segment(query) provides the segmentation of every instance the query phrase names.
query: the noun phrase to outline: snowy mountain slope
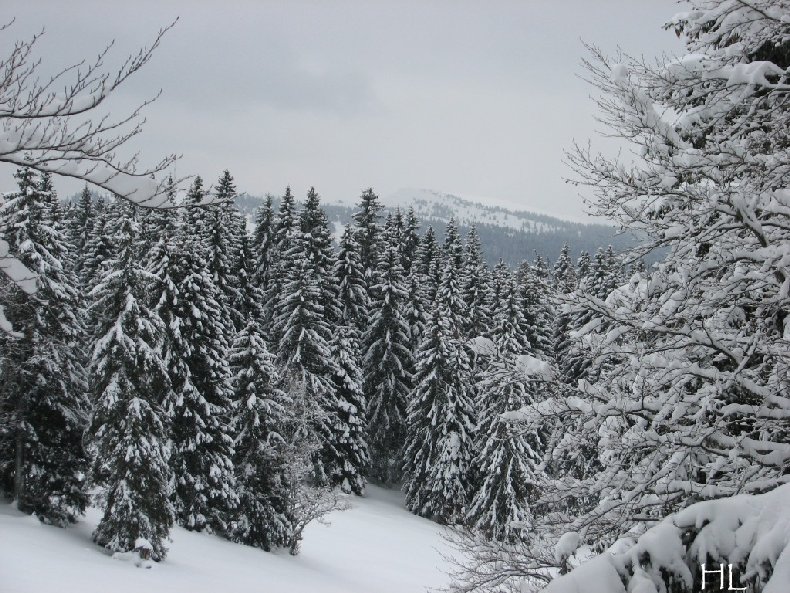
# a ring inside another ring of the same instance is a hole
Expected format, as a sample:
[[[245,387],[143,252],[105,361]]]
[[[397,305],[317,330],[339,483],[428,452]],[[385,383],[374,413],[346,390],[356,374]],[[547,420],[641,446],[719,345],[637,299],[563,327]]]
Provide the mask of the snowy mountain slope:
[[[403,210],[412,207],[420,220],[438,220],[447,221],[452,216],[460,226],[489,225],[521,232],[540,234],[556,233],[573,224],[550,216],[522,211],[516,211],[493,205],[487,205],[451,194],[425,189],[402,189],[392,194],[382,197],[382,203],[390,208],[399,207]]]
[[[169,555],[166,561],[148,570],[138,568],[130,561],[111,558],[92,542],[90,533],[100,518],[99,510],[92,508],[85,519],[73,528],[62,529],[41,525],[37,519],[22,514],[7,504],[0,505],[0,589],[3,593],[40,593],[46,591],[59,591],[63,593],[183,593],[215,593],[222,590],[242,593],[422,593],[426,587],[438,587],[446,583],[446,564],[441,555],[447,548],[438,525],[413,515],[404,509],[401,493],[369,486],[367,498],[351,498],[351,510],[331,515],[331,526],[312,525],[308,528],[300,556],[293,557],[285,553],[266,553],[257,549],[228,542],[215,536],[188,532],[180,528],[173,529]]]

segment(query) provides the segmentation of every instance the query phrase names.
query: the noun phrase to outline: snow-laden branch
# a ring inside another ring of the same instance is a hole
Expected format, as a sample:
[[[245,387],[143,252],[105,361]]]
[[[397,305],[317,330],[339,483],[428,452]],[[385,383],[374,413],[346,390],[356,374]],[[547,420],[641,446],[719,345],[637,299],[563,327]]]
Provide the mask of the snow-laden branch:
[[[125,116],[115,119],[98,111],[117,89],[149,62],[167,32],[175,25],[175,21],[158,31],[152,43],[126,58],[117,69],[106,69],[106,62],[113,44],[104,48],[93,61],[84,60],[61,69],[50,77],[39,77],[42,61],[34,56],[43,31],[26,40],[16,41],[6,55],[0,59],[0,162],[85,181],[138,205],[146,207],[172,207],[173,186],[165,173],[177,159],[176,155],[167,155],[151,166],[141,167],[138,154],[123,158],[118,155],[143,129],[142,110],[159,96],[144,101]],[[0,274],[29,294],[35,290],[35,279],[9,251],[7,243],[3,241],[0,245]],[[9,325],[0,312],[0,329],[10,332]],[[0,33],[8,34],[9,25],[0,28]]]

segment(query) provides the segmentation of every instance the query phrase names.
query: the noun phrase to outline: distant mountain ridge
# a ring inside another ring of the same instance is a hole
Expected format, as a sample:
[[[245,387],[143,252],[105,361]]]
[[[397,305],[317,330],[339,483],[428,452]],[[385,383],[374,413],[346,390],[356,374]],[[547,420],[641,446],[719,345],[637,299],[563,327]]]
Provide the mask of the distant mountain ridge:
[[[621,252],[638,242],[633,235],[619,233],[612,225],[573,222],[542,214],[487,205],[451,194],[422,189],[403,189],[380,198],[384,208],[383,217],[399,208],[405,213],[412,206],[420,223],[422,233],[429,226],[433,227],[439,241],[443,241],[445,227],[450,218],[454,218],[462,234],[466,234],[473,224],[477,227],[486,260],[493,266],[501,257],[509,266],[516,266],[525,259],[532,260],[536,252],[554,262],[565,242],[569,244],[574,258],[583,250],[593,254],[597,248],[610,246]],[[356,197],[353,201],[325,201],[322,205],[333,228],[334,236],[339,240],[344,226],[349,223],[356,208]],[[263,196],[240,193],[236,199],[236,205],[252,227],[255,211],[265,201]],[[67,197],[65,201],[76,201],[79,194]],[[274,196],[275,209],[279,206],[279,196]]]
[[[424,189],[403,189],[381,198],[385,216],[399,207],[404,214],[409,207],[413,208],[423,231],[429,226],[433,227],[439,240],[443,239],[445,227],[450,218],[454,218],[464,236],[473,224],[477,227],[487,261],[492,265],[501,258],[512,267],[526,259],[533,259],[535,252],[554,261],[565,243],[569,244],[575,258],[582,251],[594,253],[597,248],[612,245],[618,252],[633,246],[637,240],[631,235],[618,233],[617,229],[609,225],[579,223],[537,213],[513,210],[499,206],[491,206],[450,194]],[[343,227],[351,221],[356,205],[351,201],[337,202],[328,201],[321,203],[329,220],[334,226],[334,234],[339,237]],[[252,220],[255,209],[264,201],[262,197],[242,194],[235,200],[240,210]]]

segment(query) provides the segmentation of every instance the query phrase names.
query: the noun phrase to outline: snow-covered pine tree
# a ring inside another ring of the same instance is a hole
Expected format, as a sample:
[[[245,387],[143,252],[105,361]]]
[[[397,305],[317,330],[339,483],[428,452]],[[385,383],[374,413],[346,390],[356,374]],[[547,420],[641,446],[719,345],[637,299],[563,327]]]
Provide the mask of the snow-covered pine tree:
[[[416,360],[418,350],[423,338],[428,317],[425,307],[424,300],[424,292],[420,277],[416,272],[410,274],[405,277],[407,295],[402,308],[402,315],[407,327],[409,331],[409,349],[412,354],[412,360]]]
[[[70,238],[67,231],[63,207],[52,182],[52,177],[50,173],[46,172],[40,175],[37,189],[42,200],[46,205],[47,211],[52,225],[61,235],[62,239],[68,246],[68,258],[73,257],[74,246],[70,242]]]
[[[295,200],[290,188],[289,186],[281,198],[273,232],[272,246],[269,250],[269,264],[267,274],[262,283],[266,287],[264,309],[264,327],[275,350],[277,349],[281,337],[277,332],[277,324],[275,320],[280,302],[286,296],[282,294],[283,286],[289,267],[297,264],[289,260],[284,256],[292,247],[300,232]]]
[[[286,254],[291,261],[303,260],[310,269],[310,277],[314,279],[318,306],[315,310],[317,327],[329,329],[324,338],[330,347],[330,353],[321,353],[322,360],[316,360],[315,373],[321,373],[320,380],[327,383],[322,388],[323,392],[316,392],[316,402],[321,410],[320,421],[316,423],[316,432],[320,445],[315,457],[315,475],[319,483],[340,487],[346,491],[363,492],[364,476],[368,459],[363,437],[364,431],[364,401],[359,391],[359,371],[355,362],[359,349],[352,327],[349,334],[338,325],[341,313],[338,303],[337,279],[332,272],[334,257],[331,237],[326,216],[320,206],[318,194],[311,187],[300,215],[301,234],[292,251]]]
[[[463,328],[464,335],[469,339],[484,335],[490,324],[489,310],[487,304],[487,287],[489,283],[489,271],[483,258],[482,248],[476,228],[472,226],[469,231],[465,247],[466,255],[464,262],[462,282],[463,299],[466,309],[466,313]]]
[[[326,419],[324,412],[333,398],[335,387],[331,380],[333,362],[330,348],[331,330],[323,316],[323,309],[320,298],[321,293],[318,280],[306,258],[294,262],[289,275],[283,283],[283,300],[278,304],[274,321],[277,333],[281,336],[277,353],[277,361],[283,373],[284,387],[306,419],[302,427],[308,431],[302,438],[308,441],[316,441]],[[314,479],[321,483],[326,482],[326,475],[320,463],[315,472]]]
[[[14,174],[20,190],[0,205],[0,227],[5,228],[4,238],[20,262],[37,275],[38,290],[33,297],[16,285],[6,286],[0,291],[0,305],[20,337],[3,334],[0,396],[2,412],[0,471],[6,484],[13,476],[13,495],[20,510],[37,515],[41,521],[61,526],[75,521],[87,504],[85,478],[88,462],[82,443],[82,434],[87,424],[89,406],[85,373],[84,328],[76,279],[68,265],[68,244],[64,234],[56,225],[50,210],[51,204],[40,192],[41,181],[31,169],[24,168]]]
[[[404,222],[402,245],[401,253],[402,257],[401,263],[406,277],[410,277],[412,272],[412,267],[417,257],[417,252],[419,245],[419,222],[414,211],[413,207],[410,206],[406,214]]]
[[[444,265],[455,269],[458,275],[459,281],[461,277],[464,264],[464,248],[455,219],[451,217],[446,226],[443,248]]]
[[[267,287],[274,243],[275,217],[273,205],[273,198],[271,194],[267,194],[263,205],[256,210],[255,217],[255,227],[250,247],[255,258],[255,262],[252,279],[254,284],[261,290],[265,296]]]
[[[626,278],[624,278],[624,266],[622,256],[616,253],[612,245],[608,245],[605,251],[606,265],[609,278],[607,285],[611,287],[610,291],[619,286]]]
[[[553,305],[553,292],[548,280],[548,271],[544,260],[541,256],[536,255],[533,263],[523,262],[518,271],[518,281],[522,294],[522,300],[524,304],[524,317],[532,350],[535,355],[544,359],[551,359],[553,355],[553,323],[555,309]]]
[[[577,329],[576,323],[576,315],[571,311],[574,301],[572,295],[575,291],[577,286],[576,273],[569,252],[569,248],[566,242],[563,247],[554,266],[553,275],[553,287],[556,300],[556,314],[554,318],[552,341],[553,345],[553,356],[563,380],[570,385],[574,385],[579,371],[576,366],[576,362],[570,353],[572,346],[571,332]]]
[[[170,207],[159,209],[142,209],[137,213],[142,215],[140,219],[140,238],[144,246],[142,253],[145,269],[150,272],[155,273],[154,268],[161,263],[165,251],[172,246],[176,235],[178,218]],[[175,182],[171,176],[167,181],[168,188],[166,193],[167,203],[177,203]],[[156,301],[151,301],[151,307],[156,306]],[[155,283],[151,293],[156,294]]]
[[[86,183],[79,198],[72,208],[69,214],[68,231],[70,242],[74,248],[72,268],[77,278],[81,280],[84,278],[82,269],[84,264],[88,242],[93,234],[94,216],[93,199]]]
[[[102,199],[94,204],[93,219],[91,226],[91,233],[84,246],[80,273],[78,277],[83,289],[86,293],[94,287],[103,273],[104,262],[109,261],[115,254],[113,239],[114,231],[117,230],[118,220],[117,204],[113,201],[109,203]],[[92,322],[89,318],[89,323],[92,327]]]
[[[301,236],[299,248],[299,255],[306,258],[313,269],[318,280],[325,319],[331,325],[336,323],[340,315],[337,300],[337,280],[332,271],[335,258],[332,242],[332,238],[327,217],[320,205],[320,199],[315,189],[311,187],[299,216],[299,223],[301,231]]]
[[[238,233],[238,240],[239,244],[236,263],[233,275],[236,281],[235,301],[231,303],[231,315],[234,321],[234,326],[238,327],[242,325],[242,319],[248,320],[241,329],[245,328],[250,318],[262,323],[263,319],[263,305],[264,299],[263,292],[254,280],[255,258],[251,248],[251,238],[245,233]]]
[[[287,455],[288,445],[284,435],[291,421],[293,403],[287,394],[278,387],[280,380],[262,334],[260,323],[251,317],[244,329],[237,334],[229,354],[229,360],[233,374],[235,453],[234,462],[239,503],[232,515],[231,538],[242,543],[262,548],[267,551],[275,547],[285,546],[289,539],[292,521],[288,509],[292,487]]]
[[[468,524],[487,538],[514,543],[527,535],[534,520],[532,505],[537,501],[543,479],[540,467],[543,454],[543,442],[537,431],[525,431],[507,421],[502,414],[518,411],[536,401],[536,389],[519,370],[518,357],[530,353],[530,346],[524,330],[523,305],[519,289],[514,278],[509,274],[505,281],[502,303],[495,314],[492,332],[496,353],[483,372],[478,388],[479,397],[479,421],[474,449],[477,453],[472,464],[476,477],[475,488],[466,518]]]
[[[560,294],[569,294],[575,290],[577,285],[577,279],[575,269],[573,265],[568,244],[564,243],[553,269],[552,279],[555,291]]]
[[[174,512],[171,500],[172,472],[169,466],[168,421],[163,405],[170,388],[165,365],[160,353],[164,331],[162,320],[146,305],[148,286],[153,279],[139,264],[138,224],[133,221],[129,206],[116,237],[117,256],[110,260],[92,295],[95,308],[102,310],[91,366],[91,382],[95,403],[90,430],[95,454],[92,473],[93,482],[105,488],[103,516],[93,535],[95,542],[114,552],[127,552],[135,549],[143,538],[151,545],[154,559],[163,559],[167,551],[165,544],[174,519]]]
[[[329,420],[325,425],[332,431],[323,438],[327,444],[320,454],[325,458],[324,467],[330,472],[327,476],[329,485],[339,487],[342,492],[363,495],[370,461],[367,440],[365,399],[362,389],[362,375],[359,362],[360,354],[360,347],[355,328],[340,325],[335,328],[332,344],[332,353],[335,364],[333,379],[336,389],[332,408],[326,410]]]
[[[418,246],[416,258],[412,268],[412,275],[416,269],[417,276],[420,280],[423,294],[423,306],[426,311],[430,311],[435,301],[436,293],[441,276],[440,262],[441,251],[438,245],[433,228],[429,226],[422,237]]]
[[[382,239],[396,245],[401,261],[402,267],[403,255],[403,243],[404,223],[403,216],[399,207],[396,207],[394,212],[390,212],[386,215]]]
[[[411,395],[406,426],[404,462],[406,505],[412,512],[444,524],[455,524],[464,522],[470,495],[471,467],[475,423],[473,403],[467,382],[469,374],[468,360],[456,336],[458,329],[450,327],[452,317],[445,304],[440,302],[433,309],[419,353],[414,389]]]
[[[183,220],[176,235],[174,251],[160,277],[160,296],[157,309],[166,324],[167,338],[164,356],[173,393],[167,409],[172,421],[172,465],[176,482],[174,500],[178,523],[190,530],[201,531],[206,529],[226,534],[228,516],[239,501],[235,492],[232,460],[233,450],[229,425],[232,392],[226,355],[228,348],[218,292],[208,268],[203,235],[195,232],[192,222],[200,228],[201,220],[194,206],[204,200],[202,187],[195,179],[187,201],[191,206],[182,212]]]
[[[326,484],[337,466],[342,466],[343,460],[331,459],[330,451],[324,451],[324,447],[331,447],[331,442],[323,440],[333,434],[333,427],[326,425],[334,420],[326,412],[336,407],[336,387],[332,379],[335,367],[331,349],[332,329],[326,316],[325,301],[325,279],[318,274],[318,267],[310,257],[312,250],[312,234],[299,232],[290,241],[292,246],[282,256],[284,276],[282,280],[281,297],[276,306],[272,332],[278,336],[277,361],[283,373],[285,389],[306,418],[304,425],[309,433],[303,436],[304,441],[317,441],[319,452],[314,457],[313,479],[320,484]]]
[[[224,334],[229,337],[245,323],[246,319],[234,314],[234,304],[238,303],[241,297],[238,291],[238,279],[234,273],[237,269],[241,239],[240,233],[247,231],[243,228],[239,228],[238,220],[239,216],[233,200],[237,194],[233,179],[228,170],[225,170],[216,185],[214,201],[211,205],[197,211],[195,215],[203,217],[204,243],[206,251],[208,271],[217,290],[217,296],[222,314],[223,323],[226,327]]]
[[[417,514],[431,518],[441,523],[455,524],[464,521],[472,485],[471,465],[476,422],[474,402],[475,396],[469,357],[462,332],[464,308],[460,285],[463,261],[461,244],[452,219],[448,225],[444,252],[442,278],[423,342],[418,353],[415,387],[410,397],[408,413],[404,468],[407,476],[406,489],[408,508]]]
[[[505,289],[508,279],[510,276],[510,271],[507,265],[501,257],[492,270],[490,281],[487,287],[486,303],[487,309],[486,314],[487,318],[491,320],[502,305],[504,297]],[[485,334],[490,337],[492,328],[490,325]]]
[[[403,315],[404,305],[408,296],[404,285],[399,253],[395,244],[385,241],[378,266],[377,283],[371,287],[372,299],[370,314],[370,324],[364,338],[364,392],[367,402],[368,438],[371,460],[370,478],[384,484],[397,483],[401,475],[401,450],[404,440],[408,396],[412,386],[413,363],[410,339],[410,329]]]
[[[373,192],[372,188],[367,188],[361,195],[356,211],[353,215],[353,220],[355,224],[355,238],[360,247],[360,259],[368,284],[372,285],[375,281],[373,276],[378,265],[380,254],[381,226],[379,222],[381,218],[380,213],[382,209],[378,196]]]
[[[370,301],[368,295],[366,282],[359,254],[359,247],[354,238],[354,233],[352,228],[349,224],[345,229],[340,242],[339,248],[333,270],[333,274],[338,290],[338,302],[339,314],[338,323],[354,329],[358,338],[363,335],[364,330],[369,324]]]
[[[592,261],[588,251],[582,251],[577,261],[576,268],[576,276],[577,286],[581,284],[587,280],[587,278],[591,272]]]

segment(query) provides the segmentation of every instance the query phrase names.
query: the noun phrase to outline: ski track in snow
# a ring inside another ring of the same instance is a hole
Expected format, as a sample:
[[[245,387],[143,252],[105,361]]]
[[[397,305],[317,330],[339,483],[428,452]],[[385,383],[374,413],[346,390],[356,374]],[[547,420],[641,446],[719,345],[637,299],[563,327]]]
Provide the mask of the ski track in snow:
[[[443,528],[404,509],[402,493],[369,486],[365,498],[351,498],[351,510],[330,515],[331,526],[312,524],[306,531],[300,555],[293,557],[285,551],[271,553],[227,541],[212,535],[192,533],[177,527],[171,531],[172,541],[167,559],[148,570],[136,567],[131,561],[114,559],[92,542],[90,534],[102,515],[99,509],[91,508],[84,519],[75,526],[63,529],[43,525],[35,518],[24,515],[8,504],[0,504],[0,593],[43,593],[51,591],[62,593],[215,593],[222,591],[237,593],[422,593],[429,587],[446,585],[448,564],[441,555],[450,551],[441,534]]]

